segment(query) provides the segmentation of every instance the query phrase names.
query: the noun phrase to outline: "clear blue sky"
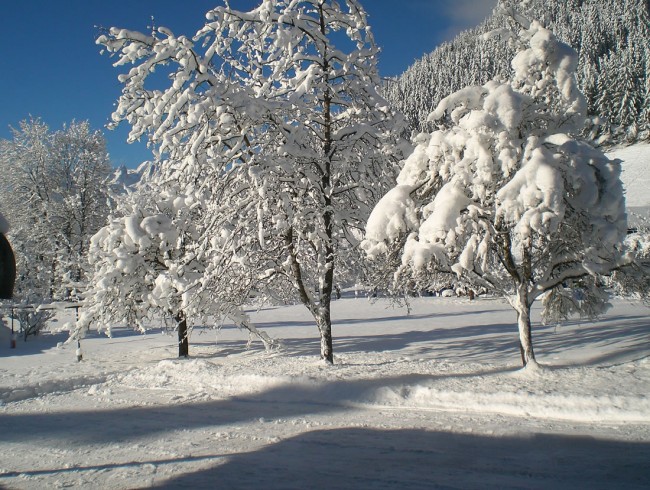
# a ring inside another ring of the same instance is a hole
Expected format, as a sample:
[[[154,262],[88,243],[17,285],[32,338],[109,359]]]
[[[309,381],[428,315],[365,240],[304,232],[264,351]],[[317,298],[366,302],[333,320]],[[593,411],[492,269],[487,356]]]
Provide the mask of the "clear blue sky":
[[[120,91],[116,70],[108,56],[101,56],[94,41],[98,34],[97,26],[108,27],[116,26],[137,30],[146,30],[153,15],[156,25],[168,26],[177,34],[193,34],[203,25],[204,13],[223,2],[217,0],[4,0],[0,15],[0,137],[4,139],[11,137],[10,127],[18,127],[19,122],[32,116],[39,117],[54,130],[73,120],[89,120],[94,129],[104,129]],[[380,71],[383,77],[400,74],[415,60],[464,29],[476,25],[491,12],[497,0],[361,0],[368,13],[377,43],[381,46]],[[112,164],[134,167],[151,156],[145,145],[126,145],[127,128],[123,125],[119,130],[105,132]],[[230,0],[234,8],[247,10],[256,6],[259,0]]]

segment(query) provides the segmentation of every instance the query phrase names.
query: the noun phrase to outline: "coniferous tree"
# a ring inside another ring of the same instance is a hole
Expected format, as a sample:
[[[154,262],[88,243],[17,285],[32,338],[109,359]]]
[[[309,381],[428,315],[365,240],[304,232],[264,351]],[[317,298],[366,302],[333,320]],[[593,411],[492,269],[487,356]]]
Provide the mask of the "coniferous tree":
[[[427,115],[444,97],[464,86],[484,83],[496,76],[511,76],[512,46],[483,39],[483,34],[505,27],[507,16],[502,13],[516,9],[529,18],[535,18],[579,52],[577,79],[586,97],[591,116],[597,116],[605,122],[604,132],[611,133],[610,143],[633,140],[636,132],[641,139],[650,136],[650,131],[643,130],[647,116],[645,90],[648,78],[648,53],[650,49],[650,6],[647,0],[574,0],[561,2],[500,0],[498,11],[476,28],[463,33],[452,41],[441,45],[436,50],[417,61],[399,77],[385,85],[384,93],[394,106],[405,114],[415,131],[432,129],[426,122]],[[616,63],[632,60],[624,74],[626,80],[636,80],[634,87],[627,86],[626,99],[615,78]],[[463,58],[455,58],[454,53],[465,53]]]

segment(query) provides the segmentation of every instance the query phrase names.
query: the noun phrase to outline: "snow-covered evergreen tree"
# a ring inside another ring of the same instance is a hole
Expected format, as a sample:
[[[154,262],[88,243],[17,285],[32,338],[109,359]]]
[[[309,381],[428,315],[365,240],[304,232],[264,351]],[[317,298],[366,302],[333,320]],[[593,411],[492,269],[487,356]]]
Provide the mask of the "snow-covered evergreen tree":
[[[129,72],[119,76],[124,86],[114,118],[116,122],[126,120],[132,125],[131,140],[146,134],[162,158],[160,182],[178,181],[184,193],[209,192],[203,216],[201,252],[211,257],[202,287],[217,289],[224,280],[222,272],[236,265],[241,271],[241,278],[227,277],[266,297],[282,296],[303,302],[315,319],[321,336],[321,357],[333,362],[330,299],[335,282],[355,258],[357,243],[370,208],[385,190],[386,176],[394,177],[395,163],[392,131],[397,120],[376,89],[380,83],[377,71],[377,49],[364,11],[357,0],[265,0],[251,12],[238,12],[227,6],[209,11],[206,24],[192,40],[159,27],[150,35],[114,28],[97,40],[110,52],[120,54],[116,65],[133,65]],[[153,70],[166,70],[171,82],[158,91],[146,88]]]
[[[416,151],[405,161],[396,185],[376,206],[369,220],[363,248],[379,263],[399,261],[393,287],[417,284],[425,286],[451,277],[501,293],[516,311],[523,365],[535,362],[531,333],[530,309],[535,300],[543,296],[547,318],[568,311],[562,300],[578,282],[584,299],[575,303],[575,311],[592,316],[607,305],[597,286],[597,277],[624,263],[623,242],[627,229],[619,162],[610,160],[579,137],[586,115],[586,101],[578,89],[574,74],[577,63],[576,52],[535,21],[519,32],[520,49],[512,61],[513,81],[494,80],[482,86],[467,87],[443,99],[429,119],[441,128],[418,136]]]
[[[384,94],[396,108],[405,114],[416,131],[432,129],[426,122],[427,116],[445,96],[465,86],[485,83],[496,76],[512,76],[510,63],[513,53],[511,47],[491,39],[484,39],[482,34],[503,27],[508,19],[502,14],[515,8],[528,17],[539,19],[563,41],[574,47],[579,53],[579,62],[576,74],[579,85],[587,98],[590,115],[599,117],[608,123],[602,130],[610,135],[609,143],[626,142],[640,138],[646,139],[650,133],[641,127],[647,119],[647,98],[644,94],[649,77],[650,31],[650,5],[647,0],[575,0],[559,2],[550,2],[543,0],[499,0],[499,7],[494,14],[478,27],[460,34],[452,41],[441,45],[408,68],[404,74],[386,84]],[[626,71],[622,76],[629,84],[622,91],[621,78],[617,73],[623,65]],[[593,89],[598,80],[598,90]]]

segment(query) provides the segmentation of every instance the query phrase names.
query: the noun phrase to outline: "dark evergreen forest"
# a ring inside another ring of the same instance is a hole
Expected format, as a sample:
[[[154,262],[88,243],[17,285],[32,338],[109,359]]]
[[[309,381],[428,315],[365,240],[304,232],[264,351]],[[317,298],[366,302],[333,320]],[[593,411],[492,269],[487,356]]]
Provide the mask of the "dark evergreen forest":
[[[626,143],[650,139],[650,0],[501,0],[494,14],[477,27],[464,32],[414,63],[399,78],[386,81],[385,95],[395,107],[404,113],[415,131],[427,129],[426,117],[445,96],[468,85],[481,85],[498,75],[509,76],[511,71],[510,63],[515,47],[500,36],[483,36],[487,33],[504,28],[518,28],[509,13],[514,9],[530,20],[538,20],[579,53],[578,82],[588,101],[590,114],[596,117],[596,125],[589,128],[594,139],[603,144]]]

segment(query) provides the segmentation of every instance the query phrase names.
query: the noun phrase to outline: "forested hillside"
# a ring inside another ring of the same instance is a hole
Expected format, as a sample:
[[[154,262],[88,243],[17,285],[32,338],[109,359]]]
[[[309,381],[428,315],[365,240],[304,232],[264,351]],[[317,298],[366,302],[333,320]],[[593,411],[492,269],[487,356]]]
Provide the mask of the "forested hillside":
[[[537,19],[556,33],[557,37],[573,46],[579,53],[578,82],[588,101],[590,114],[600,116],[603,124],[594,134],[612,143],[650,139],[650,0],[531,0],[527,1],[501,0],[494,14],[475,29],[463,32],[452,41],[444,44],[412,65],[402,76],[386,83],[385,96],[406,115],[415,131],[424,129],[427,116],[445,96],[465,86],[483,84],[497,75],[509,76],[511,72],[510,62],[515,48],[501,37],[482,35],[512,25],[512,19],[502,11],[515,5],[517,11],[530,19]]]

